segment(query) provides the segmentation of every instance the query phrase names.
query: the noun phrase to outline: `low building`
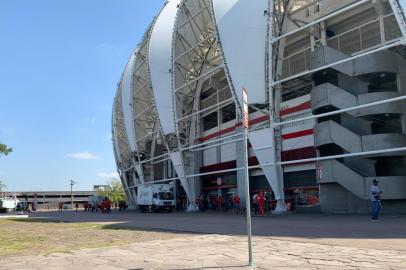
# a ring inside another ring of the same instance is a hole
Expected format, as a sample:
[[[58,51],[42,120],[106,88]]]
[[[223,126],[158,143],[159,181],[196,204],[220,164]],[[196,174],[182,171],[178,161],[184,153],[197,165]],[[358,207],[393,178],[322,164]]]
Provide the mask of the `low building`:
[[[63,203],[64,207],[66,208],[70,207],[71,203],[71,191],[32,191],[28,192],[3,192],[4,197],[17,197],[18,200],[22,202],[27,202],[30,206],[33,202],[37,202],[37,209],[57,209],[59,204],[59,203]],[[92,196],[97,195],[97,191],[73,191],[73,201],[74,205],[78,202],[81,208],[85,202],[89,202],[89,197]]]

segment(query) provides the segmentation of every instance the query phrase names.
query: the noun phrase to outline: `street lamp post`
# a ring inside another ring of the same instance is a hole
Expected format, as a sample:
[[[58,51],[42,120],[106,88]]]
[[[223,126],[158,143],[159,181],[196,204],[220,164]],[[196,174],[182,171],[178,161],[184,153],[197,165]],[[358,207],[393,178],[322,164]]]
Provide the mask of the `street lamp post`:
[[[247,141],[248,137],[249,121],[248,96],[246,89],[242,88],[242,116],[243,136],[244,158],[245,185],[246,201],[246,214],[247,224],[248,246],[248,255],[249,259],[248,264],[249,266],[253,266],[252,243],[251,215],[250,197],[249,184],[249,180],[248,157],[248,145]]]
[[[73,185],[77,183],[73,180],[70,180],[70,186],[71,200],[71,209],[75,208],[74,207],[73,202]]]

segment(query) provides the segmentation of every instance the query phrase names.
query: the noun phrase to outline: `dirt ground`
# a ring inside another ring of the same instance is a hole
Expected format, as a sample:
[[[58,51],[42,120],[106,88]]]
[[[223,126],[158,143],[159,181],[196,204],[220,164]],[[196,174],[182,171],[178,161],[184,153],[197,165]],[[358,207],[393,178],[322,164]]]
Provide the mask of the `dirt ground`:
[[[86,248],[90,248],[114,246],[120,246],[128,244],[156,240],[165,240],[181,236],[177,233],[150,231],[145,231],[133,229],[121,229],[111,225],[84,223],[65,223],[63,222],[29,218],[31,219],[12,219],[0,220],[0,257],[32,255],[47,255],[52,253],[71,252]]]

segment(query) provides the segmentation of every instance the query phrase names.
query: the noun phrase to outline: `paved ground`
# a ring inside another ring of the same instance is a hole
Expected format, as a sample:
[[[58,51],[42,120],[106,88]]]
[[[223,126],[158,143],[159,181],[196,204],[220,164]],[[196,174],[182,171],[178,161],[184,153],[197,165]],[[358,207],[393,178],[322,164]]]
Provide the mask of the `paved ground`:
[[[247,242],[244,235],[245,225],[243,216],[220,215],[216,213],[194,214],[155,214],[115,213],[108,215],[69,212],[61,213],[35,213],[36,217],[50,218],[73,222],[81,221],[134,228],[146,228],[154,230],[174,230],[179,232],[179,237],[171,239],[142,242],[119,247],[80,250],[70,254],[56,254],[44,256],[0,258],[0,269],[107,269],[246,269]],[[254,243],[254,256],[256,269],[402,269],[406,269],[406,217],[394,216],[383,217],[381,222],[371,223],[366,216],[295,215],[253,219]],[[184,235],[181,231],[195,232],[200,234]]]
[[[46,257],[42,256],[0,259],[0,269],[26,270],[59,269],[91,270],[96,269],[110,270],[139,269],[247,269],[245,265],[247,261],[246,254],[247,247],[245,238],[238,236],[210,235],[195,235],[197,236],[181,237],[167,240],[144,242],[116,248],[89,249],[78,251],[72,254],[56,254]],[[353,248],[275,240],[268,237],[254,237],[255,269],[390,269],[406,269],[406,252]]]
[[[368,216],[333,215],[311,214],[294,214],[266,217],[253,217],[253,235],[260,236],[266,236],[281,240],[286,240],[353,247],[383,249],[406,250],[406,216],[383,216],[380,222],[370,222]],[[68,211],[60,213],[56,212],[41,212],[34,214],[34,216],[61,220],[69,222],[87,222],[98,223],[143,229],[151,229],[226,235],[246,235],[245,215],[235,215],[214,212],[204,213],[162,213],[158,214],[150,213],[127,212],[123,213],[115,212],[111,214],[77,213]]]

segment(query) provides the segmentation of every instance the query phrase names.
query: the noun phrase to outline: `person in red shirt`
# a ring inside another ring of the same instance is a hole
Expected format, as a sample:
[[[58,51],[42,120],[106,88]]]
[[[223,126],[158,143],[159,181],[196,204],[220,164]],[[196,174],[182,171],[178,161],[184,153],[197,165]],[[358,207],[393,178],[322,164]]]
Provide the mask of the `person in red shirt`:
[[[106,199],[102,200],[101,205],[101,213],[105,213],[106,211],[106,200],[104,200]]]
[[[107,213],[111,213],[112,202],[108,197],[106,200],[106,207]]]
[[[237,195],[239,194],[235,194],[233,198],[233,203],[235,208],[235,212],[236,214],[240,214],[241,209],[240,204],[240,197]]]
[[[89,206],[88,202],[84,202],[83,206],[84,204],[84,211],[87,212],[89,207]]]
[[[259,215],[264,216],[265,212],[264,213],[265,205],[265,199],[263,193],[264,192],[260,192],[258,196],[257,197],[257,202],[259,210]]]

